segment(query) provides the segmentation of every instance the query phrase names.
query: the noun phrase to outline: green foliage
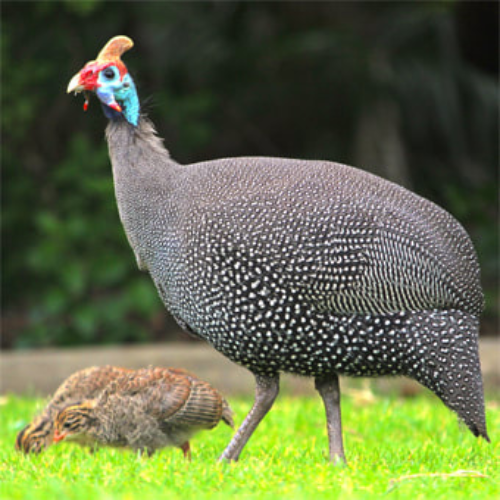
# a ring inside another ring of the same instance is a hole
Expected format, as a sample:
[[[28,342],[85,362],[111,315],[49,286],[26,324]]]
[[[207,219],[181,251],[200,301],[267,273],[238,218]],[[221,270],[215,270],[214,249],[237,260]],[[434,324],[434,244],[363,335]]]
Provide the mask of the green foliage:
[[[344,435],[349,467],[334,467],[326,460],[327,446],[323,409],[319,398],[280,397],[245,449],[238,463],[222,464],[215,461],[231,437],[231,430],[222,424],[213,430],[198,434],[192,441],[193,460],[187,463],[178,449],[164,449],[149,459],[124,451],[103,448],[93,455],[78,447],[63,443],[53,446],[39,456],[25,456],[15,451],[13,445],[16,434],[33,414],[38,401],[9,396],[0,409],[3,424],[0,436],[0,493],[3,499],[30,499],[41,500],[57,498],[76,500],[91,498],[121,499],[290,498],[304,499],[369,498],[429,498],[442,499],[497,498],[500,494],[500,472],[498,468],[500,416],[498,405],[492,402],[487,405],[491,444],[476,439],[467,430],[458,427],[454,416],[434,398],[420,396],[410,400],[376,399],[370,403],[347,396],[343,402]],[[239,423],[250,407],[250,400],[230,400]]]
[[[106,148],[93,148],[86,136],[77,133],[70,140],[66,156],[57,168],[47,173],[46,197],[55,201],[30,214],[30,224],[37,243],[24,251],[23,274],[36,277],[32,292],[39,297],[29,309],[29,326],[15,344],[20,347],[34,345],[70,345],[101,342],[122,342],[128,340],[147,340],[146,328],[132,318],[137,317],[146,319],[162,308],[154,288],[147,277],[137,272],[133,255],[127,259],[118,257],[129,249],[119,224]]]
[[[85,136],[77,134],[71,139],[68,149],[68,158],[62,161],[59,169],[52,172],[49,180],[53,198],[59,201],[49,210],[42,210],[34,214],[34,227],[39,239],[39,244],[26,253],[26,265],[29,273],[36,276],[44,286],[44,301],[30,309],[32,325],[27,331],[28,336],[41,345],[91,343],[101,340],[108,342],[118,342],[130,339],[147,339],[146,331],[133,322],[123,322],[120,328],[115,327],[125,318],[130,318],[137,314],[146,318],[161,307],[154,288],[149,283],[146,277],[136,272],[133,257],[127,260],[116,258],[126,245],[125,238],[118,223],[118,216],[113,196],[113,187],[105,148],[94,149]],[[116,294],[112,299],[102,291],[118,289],[128,283],[125,293]],[[81,182],[75,185],[73,180],[81,176]],[[71,196],[63,196],[70,191]],[[86,175],[79,174],[83,169]]]
[[[125,58],[138,85],[144,109],[152,117],[174,158],[182,163],[235,155],[266,155],[327,159],[356,164],[361,141],[385,126],[372,118],[381,104],[395,110],[397,138],[382,137],[383,148],[402,150],[404,159],[397,167],[416,191],[448,208],[472,234],[484,273],[488,311],[493,319],[498,313],[498,216],[497,212],[498,118],[497,77],[466,58],[463,45],[475,41],[462,30],[464,2],[315,2],[111,2],[88,0],[72,1],[3,2],[1,39],[2,221],[2,255],[3,347],[15,347],[132,341],[169,338],[163,308],[148,277],[139,273],[118,219],[103,131],[106,123],[94,98],[86,115],[81,111],[82,101],[64,93],[70,77],[115,34],[129,34],[137,44]],[[473,46],[483,59],[498,60],[491,45]],[[362,167],[376,169],[384,159],[369,153]],[[376,125],[363,134],[361,124],[368,115]]]

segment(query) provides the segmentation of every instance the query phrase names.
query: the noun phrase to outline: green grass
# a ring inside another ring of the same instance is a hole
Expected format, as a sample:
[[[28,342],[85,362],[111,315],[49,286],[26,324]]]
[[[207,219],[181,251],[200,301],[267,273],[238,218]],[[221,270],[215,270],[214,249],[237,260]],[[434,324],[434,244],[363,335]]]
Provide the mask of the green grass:
[[[326,461],[327,444],[322,403],[318,398],[280,397],[245,449],[238,464],[222,464],[215,461],[231,437],[231,430],[222,424],[213,431],[198,434],[192,441],[193,459],[190,463],[183,460],[181,450],[165,449],[149,459],[126,451],[103,449],[92,455],[76,446],[60,443],[38,456],[24,456],[14,450],[15,436],[41,404],[39,400],[9,396],[2,399],[0,441],[0,498],[6,499],[52,500],[62,498],[70,500],[106,499],[167,499],[242,498],[357,499],[368,498],[455,499],[500,498],[500,409],[497,401],[489,400],[487,412],[491,444],[475,439],[437,399],[426,395],[404,400],[383,396],[370,401],[347,395],[343,398],[344,439],[350,467],[334,467]],[[231,400],[239,424],[250,407],[251,400]]]

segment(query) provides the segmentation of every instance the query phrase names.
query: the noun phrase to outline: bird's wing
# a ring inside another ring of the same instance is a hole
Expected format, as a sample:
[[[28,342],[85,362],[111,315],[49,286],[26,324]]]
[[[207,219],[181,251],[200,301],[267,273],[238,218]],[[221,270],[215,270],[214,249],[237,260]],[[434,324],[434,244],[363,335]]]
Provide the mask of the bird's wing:
[[[187,377],[172,372],[164,368],[148,368],[134,371],[115,380],[108,385],[99,397],[100,405],[112,407],[128,408],[132,411],[140,411],[161,421],[176,413],[183,406],[189,395],[190,382]]]
[[[112,408],[126,408],[131,412],[139,411],[155,419],[164,428],[175,426],[206,428],[212,428],[223,418],[230,426],[232,422],[232,411],[222,397],[220,393],[209,384],[184,369],[172,368],[150,368],[139,370],[120,378],[109,384],[100,397],[100,404]]]
[[[176,412],[163,419],[164,423],[169,426],[174,425],[194,427],[210,429],[216,426],[222,418],[224,408],[223,399],[219,392],[208,383],[196,378],[189,380],[190,386],[189,395],[184,404]]]
[[[318,207],[295,215],[282,210],[279,219],[268,225],[264,208],[260,209],[261,217],[248,222],[248,208],[244,206],[236,210],[233,205],[230,210],[210,216],[217,224],[235,228],[233,232],[225,235],[224,247],[217,241],[199,242],[215,248],[217,253],[210,263],[207,280],[218,276],[227,281],[227,286],[248,289],[247,297],[256,302],[270,300],[274,295],[278,301],[283,298],[279,294],[286,294],[294,303],[326,313],[341,314],[379,314],[408,310],[439,309],[466,302],[456,282],[456,274],[446,266],[446,248],[439,246],[443,236],[423,219],[410,213],[405,214],[385,212],[383,216],[360,208],[355,212],[344,209],[340,217],[327,207]]]
[[[212,428],[220,421],[223,413],[223,397],[209,384],[199,379],[191,373],[181,369],[154,368],[150,369],[139,370],[129,379],[128,383],[117,392],[117,397],[123,400],[128,399],[129,408],[136,407],[140,403],[140,408],[143,413],[155,419],[163,430],[174,427]]]
[[[413,239],[405,229],[374,223],[359,226],[355,229],[331,228],[327,244],[321,242],[315,246],[316,257],[313,263],[309,264],[310,254],[298,249],[296,269],[307,268],[304,273],[290,272],[296,293],[301,294],[305,301],[320,311],[338,314],[383,314],[406,310],[417,310],[440,309],[460,304],[466,307],[463,295],[451,272],[443,263],[440,249],[431,244],[427,245],[425,236]]]
[[[194,374],[182,368],[167,368],[171,373],[186,377],[191,383],[191,397],[196,401],[202,400],[206,402],[205,406],[210,406],[211,410],[202,414],[200,405],[198,403],[194,408],[190,406],[189,411],[196,415],[195,418],[202,422],[212,423],[216,420],[216,424],[221,418],[229,427],[234,427],[234,422],[233,417],[234,413],[229,404],[216,389],[206,382],[202,381]],[[222,404],[222,412],[219,416],[219,398]]]

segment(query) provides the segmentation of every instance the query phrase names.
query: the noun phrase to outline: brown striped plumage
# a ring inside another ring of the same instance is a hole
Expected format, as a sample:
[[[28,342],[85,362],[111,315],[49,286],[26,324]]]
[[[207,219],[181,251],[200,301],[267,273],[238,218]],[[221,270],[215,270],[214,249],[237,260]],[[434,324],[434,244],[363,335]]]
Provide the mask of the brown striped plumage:
[[[189,454],[189,438],[199,430],[213,428],[222,420],[233,428],[232,409],[217,390],[191,373],[181,369],[147,368],[128,373],[110,383],[96,398],[67,406],[58,413],[55,420],[54,440],[59,441],[66,438],[87,445],[104,445],[116,447],[126,447],[151,453],[160,448],[174,446],[182,449],[185,456]]]
[[[131,370],[110,365],[101,367],[95,366],[83,369],[74,373],[61,384],[41,413],[34,418],[30,423],[19,432],[16,439],[15,448],[25,453],[39,453],[53,443],[53,422],[56,415],[63,407],[81,400],[97,396],[109,382]]]

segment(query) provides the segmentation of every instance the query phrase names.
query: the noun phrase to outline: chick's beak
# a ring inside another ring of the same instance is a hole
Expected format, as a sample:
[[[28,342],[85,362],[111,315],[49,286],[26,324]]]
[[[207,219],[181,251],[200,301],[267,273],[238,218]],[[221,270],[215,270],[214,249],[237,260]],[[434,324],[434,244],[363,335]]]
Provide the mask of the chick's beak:
[[[70,81],[67,88],[67,93],[69,93],[73,92],[78,93],[84,91],[85,89],[83,82],[81,80],[81,76],[80,72],[76,74],[75,74]]]
[[[57,443],[58,442],[62,440],[66,437],[66,433],[62,432],[62,433],[55,429],[53,437],[53,441]]]

